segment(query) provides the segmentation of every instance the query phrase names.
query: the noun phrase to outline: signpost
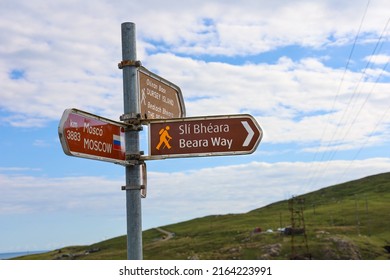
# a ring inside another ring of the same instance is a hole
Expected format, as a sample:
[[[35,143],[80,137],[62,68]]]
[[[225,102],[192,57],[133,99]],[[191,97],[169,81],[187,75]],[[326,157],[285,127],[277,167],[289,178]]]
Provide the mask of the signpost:
[[[139,135],[140,128],[136,123],[140,114],[139,101],[139,95],[136,84],[137,67],[136,42],[136,32],[134,23],[126,22],[121,24],[122,50],[122,60],[121,64],[127,66],[123,67],[123,90],[124,114],[128,127],[125,133],[126,145],[126,157],[132,158],[133,164],[128,164],[125,168],[125,175],[126,209],[127,231],[127,258],[130,260],[140,260],[143,258],[142,243],[142,219],[141,194],[142,182],[141,165],[144,163],[137,159],[140,154]]]
[[[179,87],[144,68],[136,58],[135,24],[127,22],[122,24],[122,62],[118,65],[123,71],[123,90],[124,112],[120,119],[125,122],[118,122],[111,120],[76,109],[68,109],[64,111],[58,129],[59,136],[63,150],[68,155],[111,162],[124,165],[126,185],[121,187],[126,193],[127,235],[127,259],[142,260],[142,230],[141,197],[146,197],[147,175],[145,160],[186,157],[230,155],[250,154],[255,151],[263,135],[262,129],[251,115],[232,115],[185,118],[185,107],[183,97]],[[141,156],[139,131],[145,123],[149,125],[149,156]]]
[[[175,119],[177,120],[153,121],[149,123],[149,155],[144,159],[157,159],[186,157],[207,156],[230,155],[249,154],[254,152],[258,145],[263,135],[261,128],[252,116],[243,114],[242,115],[213,116]]]
[[[137,68],[137,73],[139,89],[139,100],[141,115],[141,119],[164,119],[181,118],[185,117],[185,106],[181,91],[179,87],[141,66]]]
[[[59,125],[58,131],[63,150],[67,155],[99,160],[112,162],[120,164],[126,164],[125,157],[125,151],[124,130],[126,126],[125,124],[117,122],[75,109],[67,109],[64,112]]]

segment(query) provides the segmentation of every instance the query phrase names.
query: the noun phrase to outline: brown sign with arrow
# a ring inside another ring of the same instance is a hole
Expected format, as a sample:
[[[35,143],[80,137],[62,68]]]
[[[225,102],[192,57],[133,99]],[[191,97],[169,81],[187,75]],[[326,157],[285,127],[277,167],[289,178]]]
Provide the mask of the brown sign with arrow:
[[[215,116],[186,118],[171,120],[152,121],[149,125],[149,155],[145,158],[156,159],[182,157],[211,156],[228,155],[249,154],[254,152],[259,144],[263,134],[261,128],[253,117],[249,115],[228,115],[226,116]]]

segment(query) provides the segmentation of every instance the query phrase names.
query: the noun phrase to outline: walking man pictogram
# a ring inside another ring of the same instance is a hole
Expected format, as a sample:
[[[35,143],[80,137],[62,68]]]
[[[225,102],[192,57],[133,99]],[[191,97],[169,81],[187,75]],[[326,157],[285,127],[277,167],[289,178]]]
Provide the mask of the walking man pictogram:
[[[145,90],[143,87],[142,91],[140,104],[141,103],[144,103],[142,104],[146,105],[146,97]]]
[[[159,132],[160,138],[160,140],[157,146],[156,147],[157,150],[160,150],[162,144],[164,144],[163,149],[166,147],[169,149],[171,149],[171,145],[169,144],[169,140],[173,139],[172,138],[169,134],[168,132],[170,128],[171,127],[167,125],[164,129],[163,127]]]

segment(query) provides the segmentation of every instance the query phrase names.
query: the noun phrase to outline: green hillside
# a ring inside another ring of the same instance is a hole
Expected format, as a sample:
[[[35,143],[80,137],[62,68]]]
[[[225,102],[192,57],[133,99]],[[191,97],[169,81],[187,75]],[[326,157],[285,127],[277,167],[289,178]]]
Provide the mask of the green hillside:
[[[144,259],[289,259],[293,258],[332,259],[352,259],[381,260],[390,259],[390,221],[390,173],[385,173],[329,187],[288,200],[282,201],[242,214],[214,215],[166,226],[161,229],[151,229],[143,232]],[[44,254],[23,257],[18,259],[126,259],[126,237],[122,236],[88,246],[67,247]],[[293,229],[305,228],[305,233],[289,235],[279,232],[278,229],[289,227],[294,224]]]

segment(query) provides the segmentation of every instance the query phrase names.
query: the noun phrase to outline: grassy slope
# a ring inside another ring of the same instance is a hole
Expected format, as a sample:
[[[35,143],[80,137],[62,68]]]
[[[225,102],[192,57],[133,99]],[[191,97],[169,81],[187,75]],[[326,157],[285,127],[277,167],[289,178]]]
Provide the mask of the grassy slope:
[[[389,209],[390,195],[390,172],[322,189],[318,191],[301,196],[305,201],[304,219],[306,227],[308,250],[314,259],[389,259],[390,255],[383,247],[390,244],[390,213]],[[209,216],[171,225],[165,226],[165,230],[175,233],[175,237],[169,240],[163,241],[163,234],[154,229],[148,230],[143,233],[144,248],[144,259],[288,259],[293,256],[301,257],[307,254],[304,236],[294,236],[294,246],[292,246],[292,238],[278,233],[270,233],[252,234],[253,228],[274,229],[291,225],[291,214],[288,201],[281,201],[244,214],[219,215]],[[89,246],[68,247],[44,254],[22,257],[18,259],[126,259],[126,236],[122,236]],[[99,251],[85,254],[90,249],[99,249]]]

